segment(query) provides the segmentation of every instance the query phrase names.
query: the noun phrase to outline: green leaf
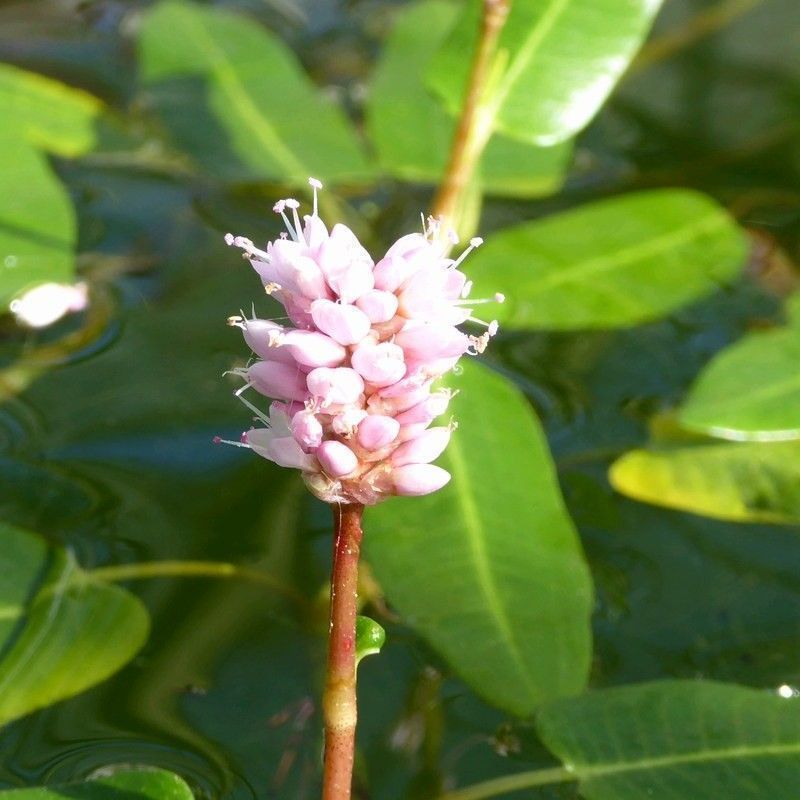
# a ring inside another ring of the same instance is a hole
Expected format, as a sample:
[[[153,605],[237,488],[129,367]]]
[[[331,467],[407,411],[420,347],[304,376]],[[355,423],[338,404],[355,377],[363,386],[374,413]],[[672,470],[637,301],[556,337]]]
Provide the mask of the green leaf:
[[[660,0],[513,0],[510,13],[500,36],[498,57],[503,70],[490,100],[497,109],[495,123],[496,129],[519,140],[544,145],[554,144],[572,136],[588,124],[607,97],[641,44],[660,6]],[[435,61],[429,82],[456,114],[460,105],[479,30],[479,11],[483,3],[474,0],[455,31]]]
[[[74,695],[104,680],[130,660],[146,640],[149,624],[147,611],[138,599],[123,589],[94,580],[76,565],[71,555],[61,548],[48,548],[38,536],[0,523],[3,545],[0,557],[0,626],[0,725],[40,708]]]
[[[156,5],[144,18],[139,43],[140,71],[150,97],[177,145],[182,148],[203,168],[228,180],[278,179],[304,185],[309,176],[332,181],[364,178],[371,171],[343,112],[322,96],[302,71],[290,49],[270,33],[245,16],[177,0],[167,0]]]
[[[75,214],[67,192],[51,170],[45,156],[36,150],[22,138],[8,132],[0,138],[0,307],[6,306],[13,296],[28,286],[47,281],[68,282],[74,274],[74,248],[76,240],[76,225]]]
[[[87,152],[95,143],[95,121],[102,108],[100,101],[84,92],[40,75],[0,63],[0,119],[5,120],[0,140],[0,308],[5,307],[13,296],[29,286],[45,281],[66,282],[74,276],[74,248],[76,240],[75,215],[68,194],[52,171],[41,150],[68,157]]]
[[[74,783],[49,787],[37,787],[0,791],[1,800],[55,800],[70,798],[77,800],[193,800],[193,795],[186,783],[175,774],[159,769],[128,769],[106,777],[98,777],[82,783]]]
[[[800,699],[786,699],[767,692],[733,685],[701,681],[665,681],[592,692],[580,697],[558,701],[542,709],[536,725],[544,742],[580,780],[580,792],[588,800],[731,800],[794,800],[800,781]]]
[[[384,45],[383,52],[375,71],[367,108],[367,126],[382,167],[394,177],[404,180],[437,184],[444,173],[456,125],[455,118],[447,114],[438,101],[426,88],[423,81],[431,59],[458,17],[461,8],[444,0],[423,0],[403,8],[398,14],[392,33]],[[496,134],[490,141],[483,155],[479,169],[480,183],[485,191],[499,195],[534,197],[552,193],[560,187],[572,150],[571,143],[545,148],[522,144]]]
[[[774,442],[770,443],[714,443],[660,450],[633,450],[616,461],[610,469],[610,479],[614,488],[628,496],[647,503],[737,522],[800,523],[800,442]]]
[[[365,549],[381,587],[406,620],[426,638],[478,692],[495,705],[523,716],[547,699],[580,691],[585,685],[591,652],[590,616],[592,604],[591,582],[576,533],[563,504],[545,438],[524,397],[507,381],[478,365],[468,363],[450,385],[459,390],[450,407],[459,425],[441,463],[453,476],[447,488],[427,497],[395,499],[368,510],[365,523]]]
[[[79,155],[91,149],[95,142],[95,123],[103,104],[96,98],[80,90],[38,74],[29,72],[7,64],[0,64],[0,116],[9,127],[22,134],[26,141],[39,148],[66,157]]]
[[[718,437],[735,440],[770,441],[800,438],[800,329],[789,328],[750,335],[719,353],[703,371],[693,386],[679,413],[681,425]]]
[[[705,196],[687,190],[654,190],[598,201],[558,215],[506,229],[490,238],[470,259],[468,271],[476,286],[475,296],[490,296],[498,290],[506,294],[506,303],[493,311],[500,321],[515,327],[573,329],[630,326],[658,317],[707,294],[738,275],[746,255],[746,238],[724,209]]]

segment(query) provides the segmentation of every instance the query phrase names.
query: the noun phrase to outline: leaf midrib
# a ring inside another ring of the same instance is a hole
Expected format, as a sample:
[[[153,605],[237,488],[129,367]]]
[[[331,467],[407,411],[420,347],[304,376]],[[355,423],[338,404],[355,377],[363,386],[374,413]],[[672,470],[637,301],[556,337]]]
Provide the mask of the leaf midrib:
[[[206,29],[204,23],[194,13],[184,14],[184,28],[191,28],[191,32],[209,52],[210,58],[219,86],[229,97],[233,106],[237,108],[242,118],[255,137],[272,157],[290,174],[298,179],[305,174],[311,174],[284,143],[280,135],[265,117],[261,115],[257,107],[241,83],[235,69],[228,56]]]
[[[743,746],[711,749],[642,759],[628,762],[612,762],[604,765],[583,767],[573,763],[568,766],[583,780],[605,777],[623,773],[661,769],[687,763],[702,763],[756,757],[769,757],[796,754],[800,753],[800,742],[782,744],[776,743],[757,746]]]
[[[479,523],[480,515],[478,507],[468,489],[467,468],[458,437],[453,437],[448,448],[448,455],[454,475],[453,483],[460,501],[457,505],[461,512],[472,558],[481,591],[486,599],[487,605],[495,619],[500,633],[507,646],[507,651],[520,675],[521,681],[527,689],[531,698],[537,697],[536,688],[531,679],[525,661],[514,637],[513,629],[506,610],[498,593],[494,577],[490,569],[484,541]]]
[[[628,266],[638,259],[648,257],[662,250],[681,245],[701,234],[708,233],[721,228],[728,222],[725,216],[717,212],[677,230],[651,239],[644,243],[640,243],[614,251],[611,255],[606,255],[580,262],[574,266],[545,274],[541,276],[532,276],[531,285],[525,289],[528,295],[535,294],[565,283],[575,282],[581,279],[620,267]]]

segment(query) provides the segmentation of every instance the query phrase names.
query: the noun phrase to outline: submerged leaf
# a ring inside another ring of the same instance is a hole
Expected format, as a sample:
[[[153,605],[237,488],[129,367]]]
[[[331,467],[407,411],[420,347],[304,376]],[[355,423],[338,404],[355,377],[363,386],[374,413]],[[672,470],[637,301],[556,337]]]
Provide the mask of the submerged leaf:
[[[460,391],[450,406],[460,425],[440,463],[453,474],[446,488],[428,497],[390,500],[366,513],[366,553],[389,600],[480,694],[499,707],[524,716],[546,699],[578,692],[585,686],[591,651],[590,617],[592,602],[591,581],[574,528],[563,504],[544,436],[528,404],[511,383],[480,366],[467,363],[462,374],[449,382]]]

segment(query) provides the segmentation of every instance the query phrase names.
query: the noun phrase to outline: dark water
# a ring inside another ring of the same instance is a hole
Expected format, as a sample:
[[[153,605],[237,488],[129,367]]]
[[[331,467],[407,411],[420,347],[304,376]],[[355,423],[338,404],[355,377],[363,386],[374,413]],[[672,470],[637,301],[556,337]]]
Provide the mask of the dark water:
[[[264,210],[281,187],[225,189],[156,170],[109,165],[92,156],[57,166],[79,209],[81,266],[98,299],[90,337],[67,352],[57,344],[88,321],[71,319],[44,334],[23,334],[5,319],[0,322],[0,366],[13,364],[21,349],[56,342],[50,368],[0,407],[0,516],[73,548],[83,566],[164,559],[239,561],[266,571],[291,588],[290,594],[234,581],[159,579],[130,584],[152,614],[153,631],[142,653],[117,675],[94,689],[10,725],[0,733],[0,786],[79,779],[110,763],[153,763],[183,774],[201,798],[314,798],[320,748],[318,707],[325,642],[325,578],[329,561],[327,509],[306,496],[297,477],[239,450],[211,446],[212,435],[236,438],[247,418],[222,371],[246,358],[240,337],[223,322],[257,294],[252,274],[221,243],[225,230],[273,232]],[[800,683],[800,540],[795,529],[724,524],[626,501],[611,491],[604,474],[612,458],[645,440],[647,418],[673,407],[710,356],[748,330],[779,322],[779,298],[796,279],[791,273],[800,231],[800,134],[795,107],[800,90],[794,0],[763,0],[744,18],[633,73],[605,112],[581,138],[571,181],[560,196],[536,203],[488,201],[482,232],[604,194],[656,185],[695,186],[717,197],[760,234],[758,257],[741,283],[665,320],[629,331],[582,334],[504,333],[488,359],[521,386],[545,421],[571,512],[580,529],[596,586],[594,687],[668,676],[707,676],[761,686]],[[445,779],[459,784],[550,762],[530,731],[484,705],[402,624],[372,609],[387,626],[388,643],[380,658],[365,663],[359,675],[361,708],[359,780],[369,798],[430,797]],[[134,3],[0,3],[0,58],[82,85],[136,116],[132,52],[119,24]],[[253,1],[224,5],[248,9],[292,43],[317,81],[335,86],[357,116],[362,85],[389,19],[391,4],[382,1],[276,4]],[[429,201],[425,189],[388,185],[354,202],[375,217],[379,239],[388,240]],[[719,4],[668,0],[659,31],[693,30],[690,18]],[[573,797],[569,787],[542,791],[541,797]]]

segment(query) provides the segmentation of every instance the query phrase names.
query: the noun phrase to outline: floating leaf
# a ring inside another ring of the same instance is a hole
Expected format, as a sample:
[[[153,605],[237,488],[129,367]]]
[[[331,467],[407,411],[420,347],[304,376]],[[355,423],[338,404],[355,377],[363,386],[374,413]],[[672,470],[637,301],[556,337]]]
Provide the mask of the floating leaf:
[[[74,248],[76,240],[76,227],[75,214],[67,192],[52,172],[44,155],[36,150],[23,138],[12,135],[2,135],[0,139],[0,307],[6,306],[13,296],[27,286],[46,281],[65,282],[71,279],[74,273]]]
[[[452,413],[460,424],[441,462],[453,475],[448,487],[428,497],[392,500],[368,511],[365,522],[365,551],[387,596],[405,617],[477,691],[494,704],[519,715],[527,715],[543,700],[580,691],[585,685],[591,651],[590,617],[592,602],[591,582],[577,536],[562,501],[543,433],[523,396],[509,382],[479,366],[468,364],[451,385],[462,391],[452,400]]]
[[[64,156],[76,156],[89,150],[95,142],[95,121],[102,107],[100,101],[86,93],[53,80],[6,64],[0,64],[0,116],[4,121],[0,144],[0,310],[16,294],[28,286],[45,281],[64,282],[74,277],[75,215],[68,194],[50,168],[41,150]]]
[[[544,742],[580,780],[581,795],[589,800],[761,800],[793,800],[800,780],[800,700],[734,685],[700,681],[664,681],[591,692],[580,697],[561,700],[545,707],[537,719],[537,728]]]
[[[374,75],[367,110],[368,128],[382,167],[395,177],[405,180],[437,184],[444,173],[457,121],[445,111],[422,82],[430,61],[458,17],[461,8],[444,0],[424,0],[403,8],[385,45]],[[559,189],[572,150],[569,143],[543,149],[520,143],[496,134],[490,141],[482,158],[479,170],[481,186],[489,193],[533,198]]]
[[[606,99],[645,37],[660,6],[660,0],[514,0],[498,45],[502,72],[492,94],[492,101],[497,107],[495,127],[509,136],[528,142],[544,145],[554,144],[572,136],[586,126]],[[480,26],[478,18],[483,2],[474,1],[434,63],[430,78],[431,85],[444,99],[454,114],[460,106]]]
[[[0,64],[0,114],[7,128],[12,128],[31,144],[41,149],[66,157],[79,155],[91,149],[95,141],[95,120],[102,109],[102,103],[92,95],[41,75],[6,64]]]
[[[97,581],[77,566],[69,553],[61,549],[47,548],[39,537],[6,525],[0,525],[3,546],[0,560],[0,646],[0,725],[80,692],[104,680],[130,660],[146,640],[149,624],[147,612],[138,599],[123,589]]]
[[[61,798],[73,798],[77,800],[193,800],[192,792],[183,780],[175,774],[159,769],[130,769],[105,777],[100,777],[81,783],[75,783],[50,787],[37,787],[0,791],[1,800],[57,800]]]
[[[655,190],[604,200],[540,220],[509,228],[495,235],[471,257],[470,270],[478,294],[500,290],[506,294],[506,304],[497,308],[498,319],[516,327],[571,329],[629,326],[661,316],[714,290],[719,285],[737,277],[746,255],[746,237],[727,213],[708,197],[686,190]]]
[[[139,43],[140,70],[150,97],[174,139],[202,168],[229,180],[279,179],[304,185],[310,175],[326,180],[362,179],[371,172],[344,113],[321,95],[302,71],[290,49],[249,17],[177,0],[167,0],[156,5],[144,18]]]
[[[800,442],[775,442],[771,443],[719,443],[660,450],[634,450],[621,457],[611,466],[610,479],[615,489],[637,500],[712,517],[740,522],[800,523]]]
[[[679,413],[681,425],[725,439],[758,441],[770,441],[800,438],[800,332],[795,326],[785,329],[750,335],[719,353],[697,379]]]

